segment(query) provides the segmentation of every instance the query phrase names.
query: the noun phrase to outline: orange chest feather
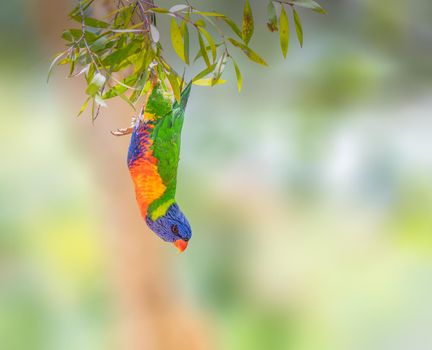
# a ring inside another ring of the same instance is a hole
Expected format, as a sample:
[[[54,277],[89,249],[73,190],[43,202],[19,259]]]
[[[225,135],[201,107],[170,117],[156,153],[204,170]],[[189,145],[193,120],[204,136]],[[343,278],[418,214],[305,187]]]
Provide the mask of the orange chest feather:
[[[152,151],[149,146],[144,154],[134,162],[133,166],[129,168],[135,189],[136,197],[142,216],[146,217],[148,208],[151,203],[162,196],[166,189],[166,188],[158,172],[157,165],[158,160],[152,156]]]

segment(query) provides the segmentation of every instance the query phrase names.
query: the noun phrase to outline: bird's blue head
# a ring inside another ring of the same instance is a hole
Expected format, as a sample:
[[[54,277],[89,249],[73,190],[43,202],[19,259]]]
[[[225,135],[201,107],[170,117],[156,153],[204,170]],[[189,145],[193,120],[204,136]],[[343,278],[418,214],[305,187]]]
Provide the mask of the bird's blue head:
[[[158,235],[163,240],[172,243],[182,252],[185,250],[192,235],[191,228],[189,222],[176,203],[175,203],[170,206],[165,214],[154,221],[148,214],[146,218],[146,222],[150,229]]]

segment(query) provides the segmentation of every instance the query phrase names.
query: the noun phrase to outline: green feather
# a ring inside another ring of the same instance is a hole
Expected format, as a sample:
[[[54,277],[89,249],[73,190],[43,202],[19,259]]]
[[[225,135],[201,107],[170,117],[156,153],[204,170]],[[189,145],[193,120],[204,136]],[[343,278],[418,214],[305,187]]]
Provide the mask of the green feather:
[[[162,196],[150,204],[147,212],[151,215],[156,214],[157,217],[166,214],[156,209],[166,207],[165,203],[175,201],[177,178],[177,170],[180,156],[181,134],[185,113],[185,109],[190,93],[191,83],[182,91],[181,96],[180,103],[174,102],[168,112],[161,118],[157,119],[151,137],[153,141],[152,150],[153,148],[153,155],[158,161],[158,171],[165,186],[166,190]],[[157,115],[164,115],[158,111]],[[152,102],[152,106],[157,104]]]

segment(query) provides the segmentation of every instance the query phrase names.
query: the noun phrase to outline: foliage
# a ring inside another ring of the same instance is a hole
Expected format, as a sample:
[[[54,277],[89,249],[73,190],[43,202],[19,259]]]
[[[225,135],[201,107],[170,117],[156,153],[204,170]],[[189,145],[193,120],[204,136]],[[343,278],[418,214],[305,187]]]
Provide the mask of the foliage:
[[[233,64],[236,74],[238,90],[242,89],[242,73],[231,52],[232,48],[240,49],[251,61],[267,67],[266,61],[249,46],[255,31],[253,11],[249,0],[245,0],[241,28],[227,15],[214,12],[202,11],[191,5],[188,0],[169,9],[159,7],[151,0],[118,1],[116,9],[103,18],[96,18],[92,16],[96,0],[81,0],[69,15],[70,19],[79,23],[79,28],[69,29],[63,32],[62,37],[66,42],[67,49],[56,56],[51,63],[49,75],[55,65],[69,65],[69,77],[84,75],[87,83],[85,92],[88,96],[77,115],[81,115],[91,101],[92,119],[96,119],[101,106],[105,108],[107,100],[118,96],[124,100],[134,109],[140,105],[150,86],[150,80],[156,76],[163,82],[167,79],[177,100],[179,100],[183,82],[183,78],[164,57],[164,50],[160,41],[161,35],[157,26],[157,16],[171,16],[170,37],[172,46],[176,54],[184,62],[184,69],[201,61],[205,64],[205,68],[192,79],[195,85],[212,86],[226,82],[221,78],[229,60]],[[303,7],[321,13],[325,12],[318,3],[312,0],[269,0],[267,30],[280,33],[280,45],[284,58],[287,55],[290,31],[286,8],[291,10],[299,43],[303,45],[303,32],[301,22],[296,7]],[[197,53],[192,52],[193,43],[197,43]]]

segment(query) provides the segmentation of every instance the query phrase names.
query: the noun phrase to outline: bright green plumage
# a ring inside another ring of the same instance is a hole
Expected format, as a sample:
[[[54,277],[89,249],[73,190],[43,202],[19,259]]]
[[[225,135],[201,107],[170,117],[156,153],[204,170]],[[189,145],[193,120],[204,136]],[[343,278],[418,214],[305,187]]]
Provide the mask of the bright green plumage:
[[[143,118],[138,120],[133,130],[128,155],[128,167],[134,184],[136,197],[141,213],[150,229],[165,241],[173,243],[181,251],[185,250],[192,233],[190,225],[186,217],[180,209],[175,199],[178,163],[180,154],[181,133],[185,115],[185,107],[190,94],[191,84],[188,84],[181,94],[180,102],[175,102],[172,93],[168,92],[164,85],[160,81],[153,88],[146,105]]]
[[[188,85],[182,94],[180,103],[174,102],[170,111],[165,115],[157,120],[154,128],[151,133],[151,137],[154,142],[152,147],[153,149],[153,155],[158,161],[158,171],[166,188],[165,192],[161,197],[150,204],[148,211],[150,215],[153,215],[153,211],[165,203],[171,204],[175,201],[175,197],[177,181],[177,172],[180,156],[181,134],[185,113],[185,108],[190,91],[190,85]]]
[[[191,83],[184,89],[181,95],[180,103],[174,100],[173,94],[167,91],[161,82],[154,87],[145,108],[144,120],[139,122],[134,131],[129,152],[129,167],[137,181],[138,187],[144,189],[139,191],[138,195],[143,214],[148,215],[154,220],[165,214],[169,206],[175,202],[177,171],[180,154],[181,133],[184,120],[186,104],[190,93]],[[136,171],[138,165],[141,170]]]

